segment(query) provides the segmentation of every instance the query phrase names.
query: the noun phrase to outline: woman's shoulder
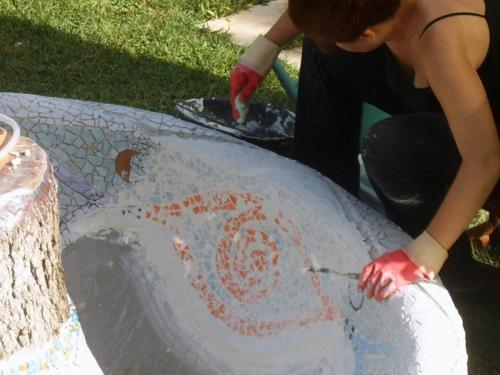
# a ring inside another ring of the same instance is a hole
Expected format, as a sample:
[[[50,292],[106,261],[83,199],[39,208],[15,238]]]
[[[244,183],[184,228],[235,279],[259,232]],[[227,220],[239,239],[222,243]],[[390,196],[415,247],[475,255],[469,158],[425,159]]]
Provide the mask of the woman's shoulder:
[[[485,11],[486,9],[484,0],[421,0],[417,2],[415,9],[415,14],[418,19],[417,23],[418,27],[415,32],[419,39],[427,35],[431,34],[438,37],[445,33],[449,34],[453,32],[458,32],[455,36],[463,36],[474,32],[478,24],[486,24],[485,17]]]
[[[485,18],[485,5],[483,0],[438,0],[432,1],[422,0],[420,13],[421,21],[421,29],[417,31],[415,42],[424,57],[427,53],[446,53],[457,52],[463,55],[475,69],[479,68],[486,57],[489,47],[490,35],[488,25]]]

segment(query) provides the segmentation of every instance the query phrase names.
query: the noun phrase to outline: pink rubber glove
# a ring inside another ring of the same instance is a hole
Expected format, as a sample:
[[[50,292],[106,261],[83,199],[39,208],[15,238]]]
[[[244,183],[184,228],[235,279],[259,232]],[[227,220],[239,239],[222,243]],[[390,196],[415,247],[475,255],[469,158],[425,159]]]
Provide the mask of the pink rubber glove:
[[[386,253],[364,267],[358,281],[358,290],[362,291],[366,291],[366,298],[374,298],[378,301],[384,300],[401,288],[409,284],[424,279],[432,279],[429,275],[412,262],[402,249],[400,249],[389,253]]]
[[[264,77],[260,74],[240,63],[232,70],[230,81],[230,96],[233,120],[238,120],[240,116],[235,104],[237,95],[240,95],[239,99],[242,103],[247,104],[252,94],[260,84]]]
[[[241,57],[232,72],[230,80],[230,95],[233,119],[239,120],[242,114],[238,111],[236,100],[239,99],[239,107],[246,105],[249,101],[252,94],[267,75],[271,69],[274,62],[281,51],[280,47],[269,40],[261,34],[249,47]]]
[[[358,289],[361,291],[366,291],[367,298],[374,298],[379,301],[386,299],[398,290],[411,283],[417,282],[423,279],[432,280],[438,273],[442,267],[448,256],[448,251],[428,233],[425,231],[414,240],[403,248],[383,255],[367,265],[362,271],[358,281]]]

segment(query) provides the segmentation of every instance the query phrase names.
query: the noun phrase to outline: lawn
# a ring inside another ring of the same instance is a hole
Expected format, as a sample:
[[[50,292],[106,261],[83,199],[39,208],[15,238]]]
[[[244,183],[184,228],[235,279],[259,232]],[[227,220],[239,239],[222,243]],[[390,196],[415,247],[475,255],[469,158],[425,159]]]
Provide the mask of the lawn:
[[[32,0],[28,1],[0,0],[0,90],[80,99],[121,104],[174,114],[174,99],[207,96],[227,96],[229,72],[243,50],[231,42],[227,35],[210,33],[197,27],[202,22],[213,17],[227,14],[254,4],[265,4],[265,0],[74,0]],[[289,105],[285,93],[271,74],[257,95],[258,99],[282,105]]]

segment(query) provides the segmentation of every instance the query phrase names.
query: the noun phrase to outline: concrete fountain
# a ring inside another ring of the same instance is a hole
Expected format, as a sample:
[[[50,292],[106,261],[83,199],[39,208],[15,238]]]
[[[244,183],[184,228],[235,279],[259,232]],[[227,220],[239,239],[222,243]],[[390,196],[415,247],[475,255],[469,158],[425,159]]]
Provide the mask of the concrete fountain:
[[[28,363],[45,365],[41,373],[68,374],[67,369],[88,369],[81,373],[134,374],[467,374],[467,357],[462,322],[448,293],[439,281],[413,284],[383,303],[365,299],[356,291],[356,280],[333,273],[313,273],[306,269],[326,267],[342,273],[357,273],[369,260],[406,243],[410,238],[392,223],[308,167],[245,142],[167,115],[114,105],[9,93],[0,94],[0,111],[18,122],[22,134],[38,143],[48,153],[59,187],[60,228],[65,282],[74,307],[70,320],[78,329],[55,331],[51,342],[57,342],[62,334],[79,335],[77,340],[66,339],[65,345],[40,346],[0,360],[0,374],[17,374]],[[66,356],[47,356],[50,351],[71,353]]]

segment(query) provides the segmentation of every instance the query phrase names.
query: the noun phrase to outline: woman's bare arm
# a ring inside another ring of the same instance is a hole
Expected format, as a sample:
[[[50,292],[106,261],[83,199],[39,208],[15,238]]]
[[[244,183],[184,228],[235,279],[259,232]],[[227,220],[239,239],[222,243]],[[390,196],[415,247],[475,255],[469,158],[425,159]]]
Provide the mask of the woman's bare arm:
[[[287,9],[265,35],[266,38],[277,45],[281,47],[286,43],[301,34],[301,32],[295,25],[290,18],[289,14]]]
[[[443,202],[427,228],[427,232],[445,248],[449,249],[459,236],[466,228],[493,189],[500,176],[500,142],[489,102],[483,85],[473,65],[469,60],[462,41],[456,34],[436,27],[420,40],[422,54],[419,62],[433,91],[441,104],[447,119],[462,159],[458,172]]]

